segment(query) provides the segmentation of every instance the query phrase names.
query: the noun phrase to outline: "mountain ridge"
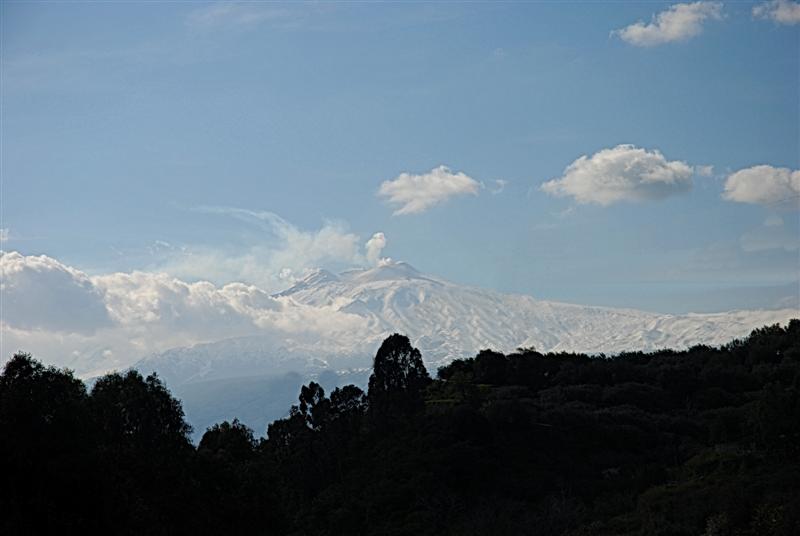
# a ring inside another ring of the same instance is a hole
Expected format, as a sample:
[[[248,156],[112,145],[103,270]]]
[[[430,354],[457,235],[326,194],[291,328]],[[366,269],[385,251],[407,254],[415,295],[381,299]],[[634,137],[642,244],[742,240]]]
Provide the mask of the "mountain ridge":
[[[354,326],[317,338],[261,336],[234,338],[169,350],[149,356],[137,363],[135,368],[153,368],[177,383],[260,373],[296,371],[302,373],[315,373],[326,368],[334,370],[362,369],[370,366],[374,350],[389,333],[398,332],[407,334],[422,353],[427,365],[435,367],[487,348],[508,352],[520,347],[535,347],[541,351],[577,351],[599,354],[665,348],[684,348],[697,344],[721,344],[746,335],[755,327],[786,321],[799,313],[793,309],[736,311],[718,313],[662,314],[631,309],[581,305],[542,300],[524,294],[509,294],[457,284],[419,271],[406,262],[383,261],[380,265],[371,269],[350,270],[337,274],[322,269],[312,271],[288,289],[274,295],[305,307],[325,307],[355,319]]]

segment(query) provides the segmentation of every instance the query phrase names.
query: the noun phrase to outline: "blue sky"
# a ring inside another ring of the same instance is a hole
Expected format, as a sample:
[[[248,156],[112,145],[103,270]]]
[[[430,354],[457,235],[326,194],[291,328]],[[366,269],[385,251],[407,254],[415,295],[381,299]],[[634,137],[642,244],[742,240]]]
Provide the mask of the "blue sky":
[[[2,3],[2,195],[4,250],[46,255],[91,274],[136,270],[164,271],[187,280],[246,281],[276,291],[315,264],[334,269],[371,263],[363,244],[379,231],[386,237],[381,253],[456,282],[561,301],[677,312],[798,305],[798,209],[784,192],[796,192],[800,139],[800,29],[790,1],[759,3],[704,3],[659,24],[658,13],[670,13],[670,3],[312,3]],[[404,201],[379,192],[386,181],[411,196],[424,195],[423,209],[398,215]],[[618,170],[638,154],[646,171],[658,172],[657,190],[644,186],[641,173]],[[596,182],[603,171],[620,188],[598,197],[610,183]],[[438,194],[441,181],[451,181],[452,190]],[[585,154],[571,174],[566,168]]]

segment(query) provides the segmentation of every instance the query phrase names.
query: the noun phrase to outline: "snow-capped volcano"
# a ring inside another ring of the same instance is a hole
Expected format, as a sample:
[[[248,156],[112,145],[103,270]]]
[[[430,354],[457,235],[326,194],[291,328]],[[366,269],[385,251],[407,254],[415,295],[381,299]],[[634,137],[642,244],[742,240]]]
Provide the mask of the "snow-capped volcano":
[[[394,332],[406,333],[422,353],[428,369],[435,375],[436,367],[455,358],[474,356],[477,351],[487,348],[504,351],[533,346],[542,351],[583,351],[592,353],[686,347],[698,343],[717,345],[746,335],[754,328],[800,316],[798,310],[760,311],[737,311],[714,314],[665,315],[626,309],[583,306],[537,300],[529,296],[507,294],[459,285],[421,273],[408,264],[397,261],[366,270],[352,270],[337,274],[322,270],[313,271],[289,289],[271,297],[283,306],[285,314],[304,310],[298,318],[324,318],[322,332],[317,325],[302,326],[302,321],[291,321],[290,328],[169,350],[140,361],[135,367],[143,372],[158,371],[182,402],[198,438],[209,424],[236,417],[261,433],[269,422],[286,414],[302,384],[314,378],[328,389],[351,382],[365,387],[373,355],[384,338]]]
[[[530,296],[507,294],[454,284],[442,279],[422,274],[406,262],[397,262],[366,270],[347,271],[337,276],[328,272],[316,272],[282,294],[306,305],[327,306],[362,317],[370,330],[381,337],[395,331],[406,333],[423,352],[428,362],[438,362],[473,354],[484,347],[508,352],[519,347],[534,346],[542,351],[574,351],[611,353],[628,350],[649,350],[664,347],[680,348],[700,343],[720,344],[745,335],[753,328],[769,323],[786,321],[798,311],[739,311],[711,314],[667,315],[634,310],[584,306],[537,300]]]
[[[287,290],[274,296],[299,307],[324,310],[347,320],[340,329],[321,335],[291,333],[233,339],[163,352],[140,362],[138,367],[158,370],[174,381],[180,382],[274,372],[331,369],[336,370],[368,367],[375,350],[384,337],[394,332],[406,333],[422,353],[426,363],[433,367],[457,358],[470,356],[485,348],[506,351],[533,346],[542,351],[578,351],[594,353],[688,347],[694,344],[720,344],[748,334],[754,327],[785,321],[799,314],[796,310],[738,311],[710,314],[666,315],[629,309],[584,306],[537,300],[530,296],[509,294],[459,285],[422,273],[405,262],[384,262],[378,267],[335,274],[324,270],[315,270]]]

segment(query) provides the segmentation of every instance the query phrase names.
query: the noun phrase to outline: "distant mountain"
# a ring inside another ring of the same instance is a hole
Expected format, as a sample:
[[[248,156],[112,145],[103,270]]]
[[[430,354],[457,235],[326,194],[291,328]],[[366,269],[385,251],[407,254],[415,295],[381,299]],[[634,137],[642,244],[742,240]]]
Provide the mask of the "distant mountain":
[[[339,274],[317,269],[289,289],[277,295],[301,305],[356,315],[361,320],[356,330],[346,328],[325,339],[271,335],[231,339],[170,350],[143,359],[135,366],[144,372],[157,371],[177,394],[233,393],[236,378],[248,378],[248,392],[257,392],[253,387],[258,378],[274,387],[278,378],[296,382],[327,375],[329,385],[340,384],[351,378],[364,379],[380,341],[393,332],[405,333],[420,350],[430,371],[456,358],[473,356],[477,351],[487,348],[504,351],[533,346],[542,351],[574,351],[597,353],[689,347],[696,344],[718,345],[746,335],[754,328],[778,322],[783,324],[800,313],[793,309],[725,312],[712,314],[667,315],[635,310],[585,306],[538,300],[530,296],[509,294],[459,285],[421,273],[407,263],[396,262],[365,270],[350,270]],[[197,402],[211,405],[213,400],[197,395]],[[236,404],[230,405],[231,416],[236,416]],[[194,406],[187,401],[187,412],[191,415]],[[252,397],[242,403],[253,408]],[[287,398],[286,410],[294,397]]]
[[[307,306],[324,308],[359,316],[363,321],[356,332],[344,330],[325,340],[271,336],[238,338],[170,350],[141,360],[136,367],[156,370],[172,381],[183,382],[289,372],[316,372],[328,369],[341,370],[369,367],[372,355],[384,337],[394,332],[406,333],[422,353],[427,364],[434,367],[460,357],[468,357],[485,348],[504,351],[533,346],[542,351],[577,351],[591,353],[607,353],[664,348],[684,348],[697,344],[717,345],[747,335],[753,328],[778,322],[783,323],[799,313],[793,309],[777,310],[736,311],[708,314],[669,315],[635,310],[576,305],[538,300],[530,296],[509,294],[459,285],[421,273],[407,263],[396,262],[365,270],[350,270],[337,275],[324,270],[316,270],[289,289],[277,295]]]

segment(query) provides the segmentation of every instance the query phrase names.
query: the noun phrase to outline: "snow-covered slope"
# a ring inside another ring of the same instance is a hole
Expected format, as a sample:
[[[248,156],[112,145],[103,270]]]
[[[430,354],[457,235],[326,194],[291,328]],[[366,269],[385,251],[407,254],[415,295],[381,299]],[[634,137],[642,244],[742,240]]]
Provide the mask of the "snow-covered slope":
[[[279,296],[302,306],[327,309],[357,321],[347,323],[348,328],[325,337],[260,336],[234,339],[166,351],[139,362],[137,367],[143,370],[158,370],[168,381],[180,383],[295,371],[312,375],[324,370],[354,370],[369,367],[372,356],[383,338],[394,332],[407,334],[432,369],[455,358],[471,356],[484,347],[504,351],[533,346],[542,351],[573,351],[614,353],[629,350],[650,350],[663,347],[682,348],[700,343],[714,345],[747,335],[753,328],[778,322],[783,323],[800,314],[797,310],[737,311],[713,314],[667,315],[634,310],[583,306],[537,300],[530,296],[505,294],[487,290],[457,285],[419,272],[407,263],[397,262],[366,270],[352,270],[337,275],[323,270],[315,271]]]

